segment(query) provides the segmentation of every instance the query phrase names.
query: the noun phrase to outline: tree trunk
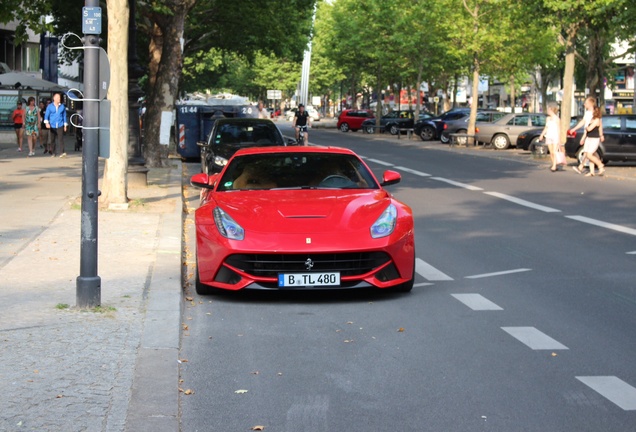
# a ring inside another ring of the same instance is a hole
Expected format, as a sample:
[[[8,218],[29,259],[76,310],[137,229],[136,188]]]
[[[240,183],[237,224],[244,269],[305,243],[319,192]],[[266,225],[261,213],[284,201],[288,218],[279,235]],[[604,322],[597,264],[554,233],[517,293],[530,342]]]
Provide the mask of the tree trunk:
[[[129,120],[128,107],[128,63],[127,59],[128,47],[128,25],[129,15],[128,0],[108,0],[108,42],[111,76],[108,98],[111,102],[110,129],[110,157],[106,159],[103,178],[101,201],[108,204],[123,204],[128,202],[127,198],[128,124]]]
[[[417,80],[416,95],[415,118],[415,123],[418,120],[421,108],[421,94],[420,96],[421,82],[423,69],[423,65],[422,67],[421,63],[418,69]]]
[[[380,120],[382,116],[382,105],[381,88],[382,90],[381,83],[381,73],[378,69],[377,78],[377,88],[378,96],[376,99],[376,128],[375,133],[380,133]]]
[[[603,62],[602,56],[603,42],[604,44],[603,36],[598,32],[593,32],[589,39],[588,52],[588,59],[586,67],[586,88],[589,89],[589,96],[596,98],[600,86],[602,62]]]
[[[477,54],[475,52],[473,62],[473,74],[471,95],[472,97],[472,102],[470,108],[470,116],[468,124],[467,135],[475,135],[475,131],[476,119],[478,103],[478,91],[480,67],[479,59]],[[467,139],[467,144],[470,145],[474,144],[474,138]]]
[[[181,45],[184,35],[185,18],[188,12],[194,5],[195,1],[175,1],[166,7],[170,8],[171,15],[154,15],[156,26],[153,33],[149,47],[150,51],[151,65],[158,60],[157,68],[153,81],[152,70],[149,91],[147,97],[147,103],[145,135],[145,158],[147,167],[163,167],[168,151],[168,146],[159,144],[162,116],[163,112],[174,112],[180,78],[181,78],[183,54]]]
[[[515,97],[516,99],[515,88],[515,81],[514,76],[510,76],[510,100],[511,112],[514,113],[515,111],[516,102]]]
[[[572,23],[567,30],[567,36],[565,42],[565,67],[563,79],[563,98],[561,106],[560,127],[560,141],[563,145],[566,140],[571,118],[574,82],[575,56],[575,43],[578,30],[578,25]]]

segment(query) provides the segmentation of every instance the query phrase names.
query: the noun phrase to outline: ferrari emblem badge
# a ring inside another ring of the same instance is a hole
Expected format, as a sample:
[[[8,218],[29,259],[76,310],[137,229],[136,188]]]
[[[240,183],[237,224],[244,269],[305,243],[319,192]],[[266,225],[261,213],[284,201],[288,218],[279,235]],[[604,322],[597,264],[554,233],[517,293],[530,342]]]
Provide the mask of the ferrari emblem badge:
[[[309,271],[313,268],[314,264],[312,259],[310,258],[308,258],[305,262],[305,266],[308,271]]]

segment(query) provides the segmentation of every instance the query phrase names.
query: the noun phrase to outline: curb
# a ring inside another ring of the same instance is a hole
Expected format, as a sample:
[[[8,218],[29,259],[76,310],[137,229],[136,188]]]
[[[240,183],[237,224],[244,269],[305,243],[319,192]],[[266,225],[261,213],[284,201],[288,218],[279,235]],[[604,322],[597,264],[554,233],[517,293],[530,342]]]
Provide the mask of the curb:
[[[130,402],[126,419],[126,430],[138,432],[174,432],[179,430],[178,407],[179,400],[178,385],[179,376],[178,359],[180,340],[181,306],[181,263],[183,206],[182,199],[178,199],[173,212],[162,215],[157,241],[155,262],[149,274],[145,290],[146,305],[143,331],[136,361]],[[181,184],[182,163],[175,159],[176,166],[171,170],[167,195],[182,197]]]

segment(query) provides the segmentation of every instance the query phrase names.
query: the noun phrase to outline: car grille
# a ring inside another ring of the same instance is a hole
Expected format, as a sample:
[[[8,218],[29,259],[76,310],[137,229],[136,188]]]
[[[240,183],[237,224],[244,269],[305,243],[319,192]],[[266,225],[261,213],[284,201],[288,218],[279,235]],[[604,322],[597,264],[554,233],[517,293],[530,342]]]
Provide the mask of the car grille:
[[[340,272],[340,276],[355,276],[367,273],[389,261],[390,257],[385,252],[361,252],[356,253],[300,254],[238,254],[232,255],[225,260],[227,264],[256,277],[278,277],[278,273],[299,272]],[[308,259],[313,265],[308,269]]]

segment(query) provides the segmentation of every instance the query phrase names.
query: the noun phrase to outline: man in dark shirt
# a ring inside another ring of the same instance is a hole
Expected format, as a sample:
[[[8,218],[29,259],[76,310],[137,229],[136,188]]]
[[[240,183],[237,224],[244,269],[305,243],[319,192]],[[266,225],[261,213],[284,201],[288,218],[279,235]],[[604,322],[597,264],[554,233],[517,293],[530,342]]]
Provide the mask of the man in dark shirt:
[[[301,128],[303,128],[304,132],[304,140],[303,145],[308,145],[308,132],[307,130],[311,123],[311,119],[305,109],[304,105],[300,104],[294,118],[293,125],[295,129],[295,134],[297,142],[298,141]]]

